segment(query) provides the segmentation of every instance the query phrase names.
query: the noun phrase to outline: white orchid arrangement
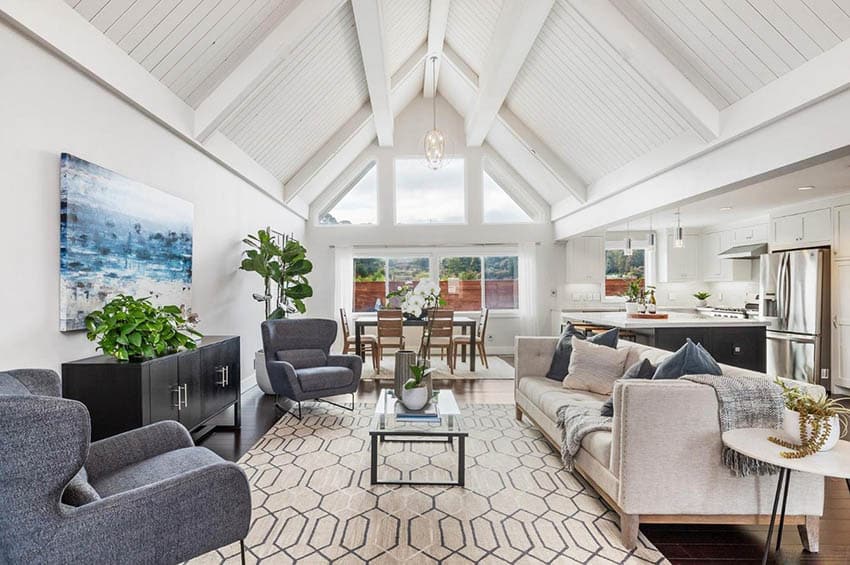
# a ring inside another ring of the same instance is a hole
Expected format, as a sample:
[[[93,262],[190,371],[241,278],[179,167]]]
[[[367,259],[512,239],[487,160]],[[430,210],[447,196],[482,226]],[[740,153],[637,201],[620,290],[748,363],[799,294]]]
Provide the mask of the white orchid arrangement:
[[[438,283],[430,279],[423,279],[414,286],[412,281],[406,282],[395,291],[387,295],[388,298],[398,297],[400,301],[399,305],[403,313],[418,318],[428,309],[438,306],[443,305],[444,301],[440,298],[440,287]]]

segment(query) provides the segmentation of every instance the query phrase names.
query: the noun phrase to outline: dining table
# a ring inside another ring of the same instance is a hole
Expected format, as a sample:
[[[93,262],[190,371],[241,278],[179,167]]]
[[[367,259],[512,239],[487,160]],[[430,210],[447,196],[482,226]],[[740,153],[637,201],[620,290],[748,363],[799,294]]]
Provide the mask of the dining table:
[[[477,319],[466,316],[454,316],[453,321],[453,326],[460,327],[462,335],[470,335],[469,354],[469,368],[471,372],[475,372],[476,368],[476,355]],[[373,313],[367,313],[363,314],[358,314],[354,321],[355,329],[355,350],[365,362],[365,352],[361,345],[361,338],[366,327],[377,327],[377,314]],[[425,327],[428,323],[427,317],[424,318],[404,319],[403,326],[408,327]],[[466,345],[461,345],[461,361],[466,362]]]

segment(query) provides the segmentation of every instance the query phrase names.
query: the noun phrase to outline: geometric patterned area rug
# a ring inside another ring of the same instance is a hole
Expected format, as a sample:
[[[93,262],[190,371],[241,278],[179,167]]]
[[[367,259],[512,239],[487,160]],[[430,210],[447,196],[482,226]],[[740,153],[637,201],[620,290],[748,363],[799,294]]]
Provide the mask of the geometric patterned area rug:
[[[641,534],[636,551],[626,551],[619,543],[618,518],[580,477],[564,470],[558,454],[531,425],[515,421],[513,405],[469,405],[463,408],[463,424],[470,433],[466,443],[466,487],[370,486],[368,430],[375,406],[359,403],[353,413],[325,404],[310,404],[301,422],[286,414],[239,462],[249,477],[252,491],[253,521],[246,543],[247,563],[388,563],[540,563],[668,563],[658,550]],[[382,443],[380,478],[447,480],[456,467],[456,454],[448,443]],[[190,561],[194,563],[239,563],[238,543]]]

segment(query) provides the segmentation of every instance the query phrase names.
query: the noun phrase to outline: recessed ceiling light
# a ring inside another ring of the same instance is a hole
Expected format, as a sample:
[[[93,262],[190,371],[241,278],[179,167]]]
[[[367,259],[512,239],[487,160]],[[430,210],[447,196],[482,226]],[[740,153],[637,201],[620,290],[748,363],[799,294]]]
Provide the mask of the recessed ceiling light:
[[[720,208],[720,211],[731,211],[733,208],[730,206],[725,206]]]
[[[815,187],[813,186],[802,186],[797,188],[797,190],[801,191],[805,191],[814,190]]]

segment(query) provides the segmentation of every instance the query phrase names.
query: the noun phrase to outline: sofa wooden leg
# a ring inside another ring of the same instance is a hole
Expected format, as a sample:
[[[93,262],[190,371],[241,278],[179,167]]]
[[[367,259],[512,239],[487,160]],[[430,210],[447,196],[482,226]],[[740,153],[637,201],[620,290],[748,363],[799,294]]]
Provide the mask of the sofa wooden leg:
[[[816,516],[805,516],[805,525],[798,525],[798,529],[804,549],[810,553],[819,553],[819,531],[820,517]]]
[[[639,531],[639,515],[624,514],[620,514],[621,543],[628,550],[632,550],[637,546],[637,542]]]
[[[517,421],[522,421],[523,417],[523,413],[520,407],[516,405],[515,410],[515,417]]]

